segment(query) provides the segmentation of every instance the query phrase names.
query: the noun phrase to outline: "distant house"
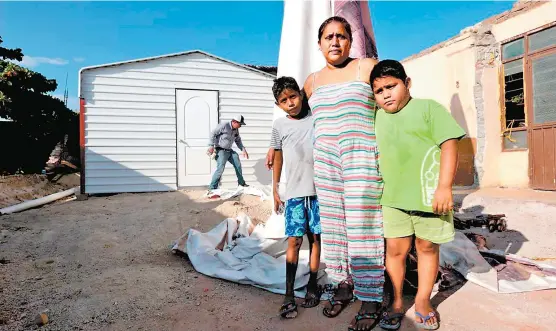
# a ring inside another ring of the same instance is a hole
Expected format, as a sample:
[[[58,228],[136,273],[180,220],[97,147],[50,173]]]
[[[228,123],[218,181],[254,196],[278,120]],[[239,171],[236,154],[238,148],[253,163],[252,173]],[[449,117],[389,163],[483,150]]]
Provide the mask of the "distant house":
[[[220,122],[231,120],[233,114],[243,114],[247,125],[240,129],[241,136],[250,156],[250,160],[242,160],[244,177],[249,184],[267,185],[271,183],[271,173],[264,168],[264,159],[268,148],[273,118],[274,101],[271,89],[276,71],[276,67],[269,67],[239,64],[202,51],[190,51],[181,53],[82,68],[79,74],[79,95],[81,99],[81,138],[83,162],[82,190],[86,193],[103,193],[165,191],[188,187],[208,186],[216,162],[206,155],[210,132]],[[222,179],[222,187],[237,186],[237,181],[233,168],[229,164]]]
[[[516,3],[513,9],[495,16],[462,31],[459,35],[410,57],[402,62],[413,80],[412,93],[415,97],[434,98],[449,108],[452,114],[467,131],[467,136],[460,144],[460,162],[455,183],[465,186],[530,188],[556,191],[556,2],[529,1]]]

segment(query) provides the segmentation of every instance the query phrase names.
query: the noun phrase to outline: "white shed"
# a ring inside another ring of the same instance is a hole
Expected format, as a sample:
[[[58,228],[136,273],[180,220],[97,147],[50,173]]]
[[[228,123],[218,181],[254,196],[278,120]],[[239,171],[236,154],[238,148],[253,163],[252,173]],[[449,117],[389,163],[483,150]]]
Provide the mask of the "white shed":
[[[216,164],[206,153],[210,132],[219,122],[231,120],[233,114],[243,114],[246,125],[239,130],[250,157],[249,161],[242,158],[243,175],[249,185],[267,185],[271,183],[271,173],[264,168],[264,159],[268,148],[273,118],[274,101],[271,89],[275,76],[251,66],[243,65],[200,51],[190,51],[181,53],[82,68],[79,74],[79,95],[81,99],[82,194],[163,191],[169,191],[184,187],[208,186]],[[237,187],[237,180],[232,166],[228,163],[221,182],[222,187]]]

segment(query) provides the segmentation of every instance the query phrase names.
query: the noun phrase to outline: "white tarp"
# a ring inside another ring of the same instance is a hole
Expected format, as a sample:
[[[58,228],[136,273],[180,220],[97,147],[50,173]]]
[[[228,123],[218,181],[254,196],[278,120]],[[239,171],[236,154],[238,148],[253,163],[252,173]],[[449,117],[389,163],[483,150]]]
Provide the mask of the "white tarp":
[[[217,189],[208,191],[206,195],[210,199],[220,199],[224,200],[232,198],[244,194],[258,196],[264,201],[270,199],[271,191],[270,187],[253,187],[255,186],[243,187],[239,186],[235,189]]]
[[[287,238],[283,237],[284,229],[284,221],[283,216],[275,214],[263,225],[257,225],[249,235],[249,229],[253,227],[249,217],[242,213],[237,219],[228,218],[207,233],[202,233],[194,229],[190,230],[173,244],[172,250],[186,253],[195,269],[205,275],[238,283],[256,286],[275,293],[285,294],[285,254],[287,247]],[[295,283],[297,297],[304,297],[305,293],[304,288],[309,279],[309,254],[308,250],[301,249]],[[227,236],[226,244],[222,250],[215,249],[225,236]],[[323,269],[319,273],[319,283],[325,282]]]
[[[207,233],[202,233],[192,228],[172,245],[172,251],[180,251],[187,254],[194,268],[199,272],[208,276],[243,284],[247,284],[262,288],[275,293],[285,294],[285,253],[287,246],[287,240],[284,236],[284,216],[273,214],[267,222],[254,227],[247,215],[242,214],[235,219],[229,217]],[[527,279],[518,281],[501,279],[500,274],[482,256],[475,245],[462,233],[458,232],[453,242],[442,245],[440,251],[440,263],[456,270],[471,282],[498,293],[513,293],[556,288],[556,269],[548,265],[538,263],[510,254],[505,256],[509,259],[548,271],[553,275],[531,272]],[[304,289],[309,277],[309,253],[307,249],[301,249],[295,284],[297,296],[304,297]],[[327,284],[327,278],[324,270],[319,270],[319,284]],[[226,244],[222,250],[215,249],[226,235]]]

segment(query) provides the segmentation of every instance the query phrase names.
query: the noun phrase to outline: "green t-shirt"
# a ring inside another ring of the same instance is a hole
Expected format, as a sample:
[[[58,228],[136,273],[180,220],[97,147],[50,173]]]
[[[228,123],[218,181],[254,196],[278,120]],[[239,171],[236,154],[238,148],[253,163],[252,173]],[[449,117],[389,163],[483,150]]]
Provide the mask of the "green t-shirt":
[[[376,134],[379,152],[379,165],[384,181],[384,188],[381,205],[411,211],[432,212],[432,202],[438,183],[440,164],[440,145],[450,139],[459,139],[465,136],[465,132],[457,123],[445,107],[435,101],[426,99],[411,99],[405,107],[396,113],[390,114],[379,108],[376,117]]]

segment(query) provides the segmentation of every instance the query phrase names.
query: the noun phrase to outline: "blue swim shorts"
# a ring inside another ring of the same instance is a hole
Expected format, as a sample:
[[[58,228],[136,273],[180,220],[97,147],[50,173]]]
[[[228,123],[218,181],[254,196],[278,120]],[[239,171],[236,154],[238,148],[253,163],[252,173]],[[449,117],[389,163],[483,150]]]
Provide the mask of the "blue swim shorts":
[[[321,228],[319,212],[319,205],[317,196],[306,196],[308,197],[293,198],[286,201],[285,208],[285,235],[289,237],[301,237],[308,232],[315,234],[321,234]]]

